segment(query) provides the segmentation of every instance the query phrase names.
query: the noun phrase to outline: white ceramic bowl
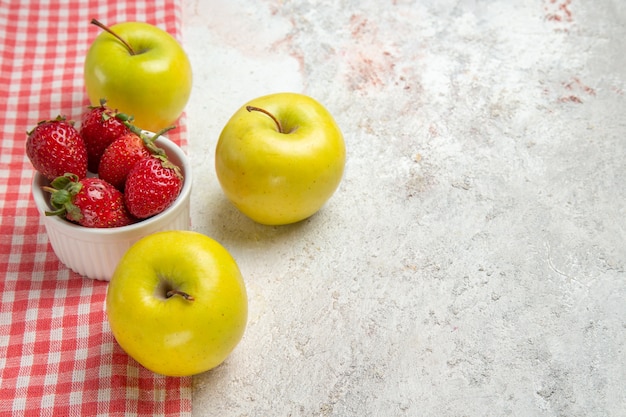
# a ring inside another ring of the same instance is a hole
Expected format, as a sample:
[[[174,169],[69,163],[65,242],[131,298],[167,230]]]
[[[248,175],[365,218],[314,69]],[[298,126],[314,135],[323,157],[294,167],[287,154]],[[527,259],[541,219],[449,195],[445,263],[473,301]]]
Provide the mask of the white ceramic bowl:
[[[190,226],[190,200],[192,177],[190,163],[181,148],[167,138],[159,137],[156,141],[157,145],[165,150],[170,160],[180,166],[184,177],[183,187],[176,201],[162,213],[134,224],[115,228],[88,228],[74,224],[58,216],[46,216],[45,211],[51,210],[48,193],[44,192],[41,187],[49,183],[39,172],[34,175],[32,186],[33,197],[44,223],[52,248],[60,260],[70,269],[88,278],[109,281],[120,259],[130,246],[141,238],[158,231],[169,230],[188,230]]]

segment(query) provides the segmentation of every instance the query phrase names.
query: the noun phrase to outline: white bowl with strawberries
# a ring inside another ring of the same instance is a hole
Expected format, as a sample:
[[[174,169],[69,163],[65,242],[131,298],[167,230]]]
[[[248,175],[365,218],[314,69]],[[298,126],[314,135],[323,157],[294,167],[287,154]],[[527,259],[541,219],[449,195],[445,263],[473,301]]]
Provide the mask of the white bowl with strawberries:
[[[41,215],[52,247],[56,255],[67,267],[88,278],[108,281],[122,256],[131,245],[143,237],[161,230],[186,230],[190,228],[191,168],[187,157],[180,147],[162,135],[170,129],[155,133],[147,132],[132,124],[132,118],[115,112],[102,101],[100,106],[89,107],[82,117],[80,129],[61,117],[40,122],[27,134],[26,153],[36,171],[32,183],[33,198]]]

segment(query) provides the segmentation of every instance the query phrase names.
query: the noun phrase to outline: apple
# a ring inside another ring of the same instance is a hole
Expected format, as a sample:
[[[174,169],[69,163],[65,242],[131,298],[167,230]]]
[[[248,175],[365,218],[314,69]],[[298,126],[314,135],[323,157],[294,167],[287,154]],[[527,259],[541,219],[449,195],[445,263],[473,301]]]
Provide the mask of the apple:
[[[318,211],[335,192],[343,175],[346,151],[342,133],[329,111],[315,99],[302,94],[285,92],[267,95],[251,100],[236,111],[224,127],[219,137],[215,153],[215,169],[220,184],[227,198],[243,213],[256,222],[268,225],[282,225],[297,222],[309,217]]]
[[[246,327],[248,306],[245,285],[237,264],[227,250],[216,241],[198,232],[174,230],[154,233],[142,238],[130,247],[118,264],[108,286],[106,298],[106,311],[112,333],[123,350],[143,366],[153,372],[169,376],[189,376],[207,371],[222,363],[239,343]]]
[[[155,132],[173,124],[181,115],[188,101],[191,92],[192,80],[191,65],[185,52],[175,38],[165,31],[148,23],[136,22],[126,22],[108,27],[95,19],[90,22],[104,30],[95,38],[88,51],[84,65],[84,77],[87,94],[92,105],[97,106],[101,99],[106,99],[108,106],[134,117],[134,124],[143,129]]]

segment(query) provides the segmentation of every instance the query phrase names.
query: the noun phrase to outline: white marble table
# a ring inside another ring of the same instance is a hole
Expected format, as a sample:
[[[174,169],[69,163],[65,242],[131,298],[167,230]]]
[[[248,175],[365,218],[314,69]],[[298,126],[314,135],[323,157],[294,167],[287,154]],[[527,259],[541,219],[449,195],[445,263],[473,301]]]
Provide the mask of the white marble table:
[[[203,416],[623,416],[626,409],[626,202],[626,3],[620,0],[558,0],[296,1],[184,1],[184,42],[194,68],[195,86],[188,109],[189,149],[195,172],[192,211],[193,228],[214,237],[232,252],[246,277],[250,303],[249,323],[243,341],[223,365],[194,379],[194,415]],[[251,98],[278,91],[298,91],[317,98],[334,114],[345,135],[349,155],[342,186],[321,212],[305,222],[285,228],[255,225],[232,208],[220,190],[213,168],[214,148],[221,129],[233,112]]]

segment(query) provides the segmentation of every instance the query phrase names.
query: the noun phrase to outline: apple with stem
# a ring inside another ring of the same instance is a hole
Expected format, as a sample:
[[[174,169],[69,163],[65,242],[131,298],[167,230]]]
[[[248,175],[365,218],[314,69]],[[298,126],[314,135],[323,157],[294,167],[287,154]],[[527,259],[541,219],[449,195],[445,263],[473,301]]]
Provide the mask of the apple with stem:
[[[191,231],[165,231],[151,234],[139,240],[122,257],[110,281],[106,297],[106,311],[112,333],[122,349],[146,368],[156,373],[171,376],[190,376],[210,370],[223,362],[241,340],[246,326],[247,316],[247,296],[244,282],[237,264],[227,250],[216,241],[200,233]]]
[[[143,129],[155,132],[173,124],[182,114],[190,96],[192,84],[192,70],[187,55],[177,40],[167,32],[151,24],[140,22],[125,22],[109,27],[95,19],[90,22],[103,30],[95,39],[88,50],[84,65],[84,77],[87,94],[93,106],[99,105],[101,99],[106,99],[108,106],[134,117],[134,124]]]
[[[340,183],[344,171],[346,152],[342,133],[329,111],[313,98],[299,93],[276,93],[253,99],[241,107],[224,126],[218,141],[215,154],[215,167],[219,182],[227,198],[242,212],[256,222],[268,225],[284,225],[304,220],[318,211],[334,193]]]

